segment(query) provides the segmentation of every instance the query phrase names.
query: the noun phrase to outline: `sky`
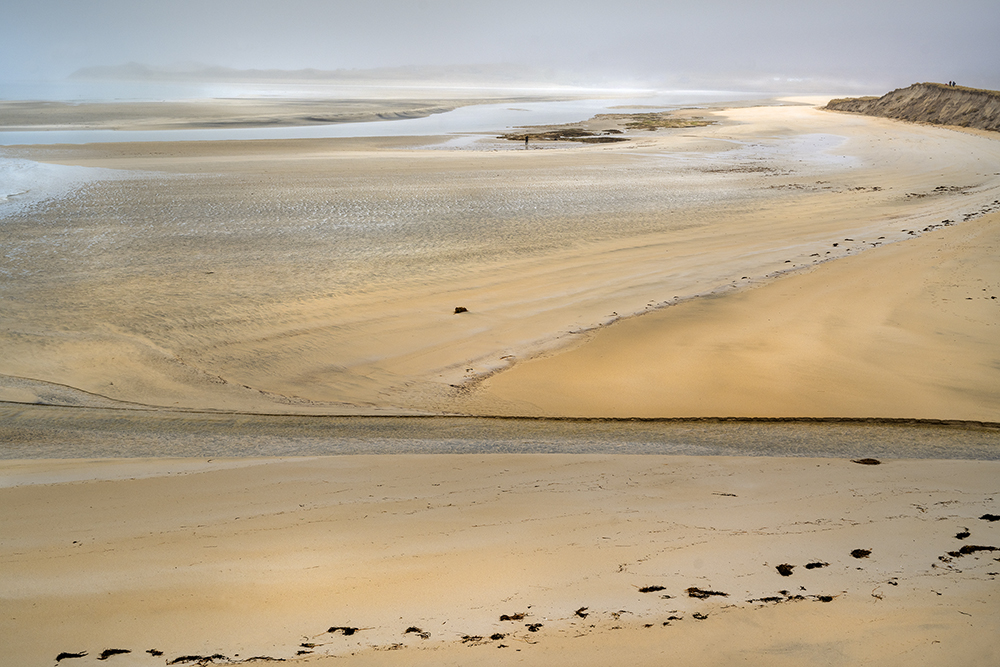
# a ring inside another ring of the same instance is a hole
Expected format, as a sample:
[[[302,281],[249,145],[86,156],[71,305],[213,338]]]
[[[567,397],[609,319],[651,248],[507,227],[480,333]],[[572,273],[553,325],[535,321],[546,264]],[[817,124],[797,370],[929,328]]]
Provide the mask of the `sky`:
[[[665,1],[519,0],[205,0],[7,0],[0,26],[0,81],[59,80],[81,67],[135,62],[158,67],[194,62],[244,69],[352,69],[414,65],[504,64],[572,73],[580,81],[636,83],[777,80],[796,82],[844,82],[882,90],[917,82],[954,80],[966,85],[1000,90],[1000,4],[997,0],[794,1],[710,0]]]

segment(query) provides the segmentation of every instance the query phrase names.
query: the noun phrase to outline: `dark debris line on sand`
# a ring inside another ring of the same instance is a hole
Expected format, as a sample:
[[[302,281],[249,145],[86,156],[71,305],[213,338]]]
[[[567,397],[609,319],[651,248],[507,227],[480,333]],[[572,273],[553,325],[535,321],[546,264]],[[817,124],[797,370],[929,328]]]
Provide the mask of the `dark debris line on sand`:
[[[103,650],[97,660],[103,661],[114,655],[129,654],[132,650],[113,648]]]
[[[498,642],[510,638],[530,644],[538,643],[524,633],[539,633],[543,627],[543,623],[523,622],[523,629],[515,628],[510,631],[496,631],[488,636],[466,634],[460,636],[459,643],[472,647],[489,645],[498,648],[508,648]],[[208,656],[196,655],[184,655],[168,661],[167,665],[196,665],[200,667],[223,664],[231,665],[264,662],[286,662],[285,658],[262,656],[241,659],[216,654]],[[782,589],[775,595],[744,600],[749,604],[775,604],[811,600],[823,603],[833,602],[839,595],[805,593],[806,589],[800,586],[801,594]],[[997,546],[963,544],[960,549],[940,556],[939,560],[949,564],[954,559],[986,552],[992,553],[1000,550]],[[782,577],[791,577],[798,566],[808,570],[830,567],[827,561],[813,560],[801,566],[789,563],[782,563],[774,567]],[[583,619],[608,615],[617,623],[623,614],[633,614],[625,609],[615,612],[592,612],[588,606],[581,606],[571,613],[570,618]],[[713,597],[730,597],[726,592],[692,586],[684,590],[688,598],[703,600]],[[349,626],[331,626],[324,633],[329,634],[339,633],[347,638],[361,631],[374,629]],[[523,621],[533,614],[527,611],[499,615],[499,622]],[[673,609],[666,621],[646,622],[641,627],[671,626],[671,622],[684,619]],[[422,639],[428,639],[432,634],[412,624],[403,631],[403,635],[415,634]],[[633,588],[642,594],[666,591],[667,587],[655,584],[640,587],[633,584]],[[308,655],[320,644],[305,642],[299,645],[296,657]],[[56,657],[56,662],[87,656],[87,651],[77,653],[64,651]],[[105,649],[97,660],[105,660],[112,656],[132,652],[125,649]],[[849,552],[852,558],[867,559],[872,553],[872,549],[858,548]],[[965,540],[971,536],[971,531],[964,527],[957,533],[950,533],[956,540]],[[707,620],[711,610],[691,613],[690,619]],[[405,648],[404,644],[398,643],[380,647],[372,646],[376,650],[393,650]],[[979,519],[991,522],[1000,520],[1000,516],[985,513]],[[154,657],[164,655],[158,649],[145,651]],[[893,577],[887,583],[893,586],[898,585],[897,577]],[[665,599],[672,599],[672,595],[660,595]],[[636,619],[643,622],[651,619]],[[612,630],[622,627],[617,624]],[[737,605],[724,605],[724,608]],[[882,597],[873,593],[878,599]]]
[[[690,597],[700,599],[705,599],[709,597],[716,596],[728,597],[728,593],[709,590],[704,590],[697,587],[691,587],[686,590],[687,595]]]
[[[640,593],[658,592],[659,591],[665,590],[665,586],[655,585],[643,587],[638,589]]]

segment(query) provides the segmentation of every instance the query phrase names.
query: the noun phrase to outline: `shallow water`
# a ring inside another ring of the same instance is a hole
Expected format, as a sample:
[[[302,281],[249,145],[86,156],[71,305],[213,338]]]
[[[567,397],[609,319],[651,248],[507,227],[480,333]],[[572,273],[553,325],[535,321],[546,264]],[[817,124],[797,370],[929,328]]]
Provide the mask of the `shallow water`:
[[[8,405],[0,405],[0,459],[176,457],[247,457],[367,454],[537,454],[546,453],[809,457],[832,458],[887,458],[1000,460],[1000,428],[926,424],[657,421],[500,419],[453,417],[314,417],[202,414]]]
[[[79,144],[83,143],[216,140],[239,140],[398,136],[435,136],[466,132],[492,133],[505,131],[518,126],[568,123],[586,120],[597,114],[618,111],[614,107],[625,105],[659,106],[664,109],[723,101],[734,101],[763,98],[763,94],[726,91],[669,91],[644,96],[550,102],[527,102],[470,105],[422,118],[295,127],[265,128],[187,129],[147,131],[87,130],[65,130],[0,132],[0,145]]]

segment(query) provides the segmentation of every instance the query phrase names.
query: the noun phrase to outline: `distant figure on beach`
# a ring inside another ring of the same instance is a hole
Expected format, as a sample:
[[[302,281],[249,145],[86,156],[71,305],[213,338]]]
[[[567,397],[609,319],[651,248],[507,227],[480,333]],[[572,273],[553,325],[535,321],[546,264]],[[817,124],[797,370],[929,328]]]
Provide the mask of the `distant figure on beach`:
[[[529,135],[526,134],[525,137],[524,141],[525,145],[525,149],[529,148],[528,147],[529,139]]]

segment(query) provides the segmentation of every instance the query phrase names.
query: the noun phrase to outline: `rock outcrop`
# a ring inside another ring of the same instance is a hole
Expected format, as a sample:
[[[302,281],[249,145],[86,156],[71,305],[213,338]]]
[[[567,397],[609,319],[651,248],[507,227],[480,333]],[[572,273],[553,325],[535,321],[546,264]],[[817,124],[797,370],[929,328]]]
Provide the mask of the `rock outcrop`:
[[[870,97],[835,99],[829,102],[825,109],[905,120],[1000,131],[1000,92],[934,83],[918,83],[905,88],[895,90],[880,97]]]

